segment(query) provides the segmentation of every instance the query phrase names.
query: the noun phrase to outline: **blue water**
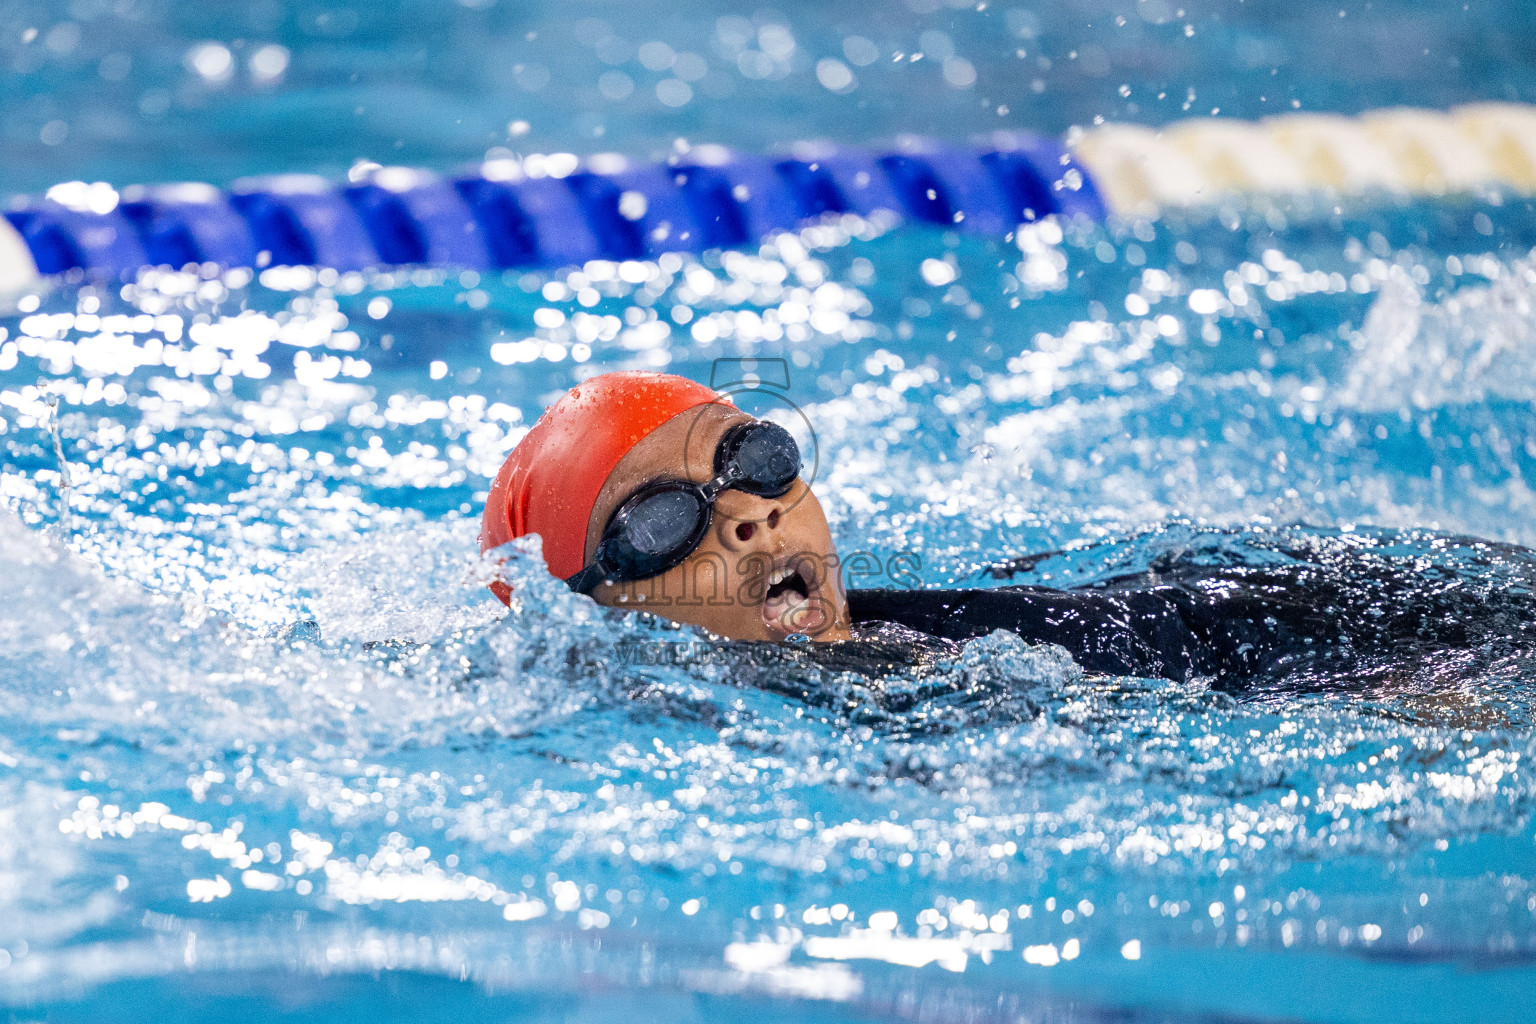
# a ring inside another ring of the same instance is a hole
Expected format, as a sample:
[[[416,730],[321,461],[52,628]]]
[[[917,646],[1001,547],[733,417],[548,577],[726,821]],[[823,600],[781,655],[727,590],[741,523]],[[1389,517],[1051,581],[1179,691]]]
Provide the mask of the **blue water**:
[[[0,995],[13,1019],[240,1018],[426,1020],[1280,1019],[1330,1021],[1523,1020],[1536,988],[1536,858],[1529,665],[1429,691],[1231,697],[1203,685],[1084,676],[1061,652],[998,635],[885,682],[914,701],[892,714],[854,681],[800,663],[722,659],[687,630],[602,613],[549,580],[531,546],[510,565],[524,604],[510,616],[484,592],[474,538],[488,478],[550,397],[597,369],[659,366],[707,380],[717,359],[784,358],[793,401],[816,427],[819,493],[842,552],[905,553],[926,583],[973,583],[986,563],[1058,548],[1029,578],[1073,582],[1195,549],[1235,558],[1282,541],[1362,546],[1499,584],[1498,567],[1444,538],[1457,533],[1536,546],[1536,212],[1526,200],[1486,195],[1422,205],[1379,199],[1234,203],[1148,222],[1037,227],[1011,241],[847,220],[773,240],[759,252],[537,275],[148,273],[130,284],[61,283],[0,320],[0,636]],[[1322,5],[1083,5],[1027,11],[823,4],[769,13],[610,5],[404,4],[390,13],[320,4],[74,4],[12,5],[3,52],[11,71],[0,169],[16,191],[68,177],[219,179],[268,168],[342,171],[359,157],[448,167],[498,146],[655,154],[679,137],[759,148],[818,133],[855,141],[911,129],[959,139],[996,125],[1057,131],[1098,114],[1156,122],[1181,115],[1185,94],[1249,117],[1296,97],[1309,110],[1531,96],[1530,13],[1514,6]],[[668,108],[631,50],[648,41],[703,58],[687,103]],[[624,666],[625,645],[677,642],[681,665]],[[807,677],[841,702],[801,702],[755,684]],[[977,76],[889,57],[945,45]],[[256,85],[248,60],[269,44],[287,49],[282,76]],[[847,95],[817,85],[814,66],[838,58],[859,78]],[[601,99],[607,71],[630,79],[626,98]],[[856,64],[852,34],[875,43],[880,61]]]

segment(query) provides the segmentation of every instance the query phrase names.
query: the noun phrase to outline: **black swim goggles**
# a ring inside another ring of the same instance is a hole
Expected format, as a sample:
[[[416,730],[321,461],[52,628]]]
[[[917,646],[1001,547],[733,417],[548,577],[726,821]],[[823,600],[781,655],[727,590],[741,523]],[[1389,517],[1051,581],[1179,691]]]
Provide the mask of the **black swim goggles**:
[[[675,479],[657,481],[644,486],[624,501],[609,519],[592,563],[565,581],[575,592],[588,593],[601,583],[633,582],[657,576],[682,563],[700,546],[710,527],[714,503],[724,490],[735,489],[764,498],[776,498],[787,492],[801,471],[800,451],[792,435],[779,425],[764,420],[733,425],[723,436],[715,452],[714,478],[705,484]]]

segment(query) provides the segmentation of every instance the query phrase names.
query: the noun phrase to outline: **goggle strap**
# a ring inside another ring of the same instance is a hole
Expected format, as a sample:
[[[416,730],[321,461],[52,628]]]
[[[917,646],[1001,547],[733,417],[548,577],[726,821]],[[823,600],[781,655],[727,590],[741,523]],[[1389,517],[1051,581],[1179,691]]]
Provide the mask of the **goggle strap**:
[[[737,476],[727,473],[721,473],[712,480],[699,486],[698,490],[704,499],[706,507],[711,506],[725,490],[729,489],[738,482]]]
[[[588,594],[606,579],[603,569],[596,563],[587,566],[577,573],[569,577],[565,581],[572,590],[578,593]]]

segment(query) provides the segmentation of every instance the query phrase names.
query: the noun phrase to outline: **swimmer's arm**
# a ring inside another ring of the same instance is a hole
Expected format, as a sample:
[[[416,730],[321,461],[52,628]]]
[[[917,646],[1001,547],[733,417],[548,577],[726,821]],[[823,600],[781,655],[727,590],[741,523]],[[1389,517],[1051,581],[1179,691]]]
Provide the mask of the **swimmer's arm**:
[[[847,594],[853,622],[890,621],[943,638],[964,641],[1002,629],[1014,632],[1030,643],[1050,643],[1064,647],[1087,672],[1183,679],[1201,667],[1199,644],[1172,606],[1156,594],[1116,595],[1022,586],[991,589],[941,590],[852,590]]]

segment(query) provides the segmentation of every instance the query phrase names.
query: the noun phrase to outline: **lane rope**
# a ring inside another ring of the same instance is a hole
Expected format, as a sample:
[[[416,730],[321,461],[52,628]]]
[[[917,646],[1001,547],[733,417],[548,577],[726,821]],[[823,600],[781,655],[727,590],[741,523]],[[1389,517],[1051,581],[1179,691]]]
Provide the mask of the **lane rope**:
[[[711,145],[696,146],[665,164],[641,163],[616,155],[537,154],[489,161],[452,175],[370,164],[356,166],[345,184],[302,173],[239,180],[227,189],[196,183],[114,188],[106,183],[66,182],[37,197],[17,197],[0,219],[0,295],[20,293],[48,275],[130,276],[143,267],[319,265],[341,270],[409,264],[474,269],[556,268],[596,260],[651,259],[665,252],[751,247],[770,235],[830,216],[891,217],[997,236],[1040,217],[1157,217],[1162,209],[1211,203],[1232,195],[1384,192],[1427,196],[1507,190],[1536,195],[1536,106],[1481,102],[1442,112],[1397,107],[1353,116],[1295,113],[1252,122],[1215,118],[1190,119],[1158,129],[1120,123],[1072,130],[1065,141],[1002,131],[966,148],[906,136],[882,151],[806,142],[780,158],[746,154]]]
[[[1134,125],[1108,124],[1071,134],[1068,140],[1079,160],[1089,168],[1108,207],[1123,216],[1155,217],[1162,208],[1202,204],[1235,194],[1282,195],[1314,191],[1363,196],[1377,191],[1432,197],[1500,189],[1536,195],[1536,107],[1510,103],[1478,103],[1443,112],[1408,108],[1383,109],[1352,117],[1297,112],[1254,122],[1215,118],[1190,119],[1156,130]]]
[[[343,271],[382,265],[426,265],[472,269],[553,268],[592,261],[652,259],[664,253],[755,246],[768,236],[831,216],[893,217],[1001,236],[1019,224],[1054,215],[1102,220],[1107,213],[1088,174],[1059,140],[1000,132],[977,148],[960,148],[908,137],[886,151],[804,143],[784,158],[742,154],[716,146],[697,146],[666,164],[639,163],[617,155],[532,154],[521,159],[494,159],[452,176],[403,167],[357,166],[343,185],[313,175],[293,174],[238,180],[227,189],[194,183],[114,188],[106,183],[64,182],[40,197],[19,197],[3,215],[9,231],[0,238],[0,273],[10,282],[40,274],[132,275],[142,267],[320,265]]]

